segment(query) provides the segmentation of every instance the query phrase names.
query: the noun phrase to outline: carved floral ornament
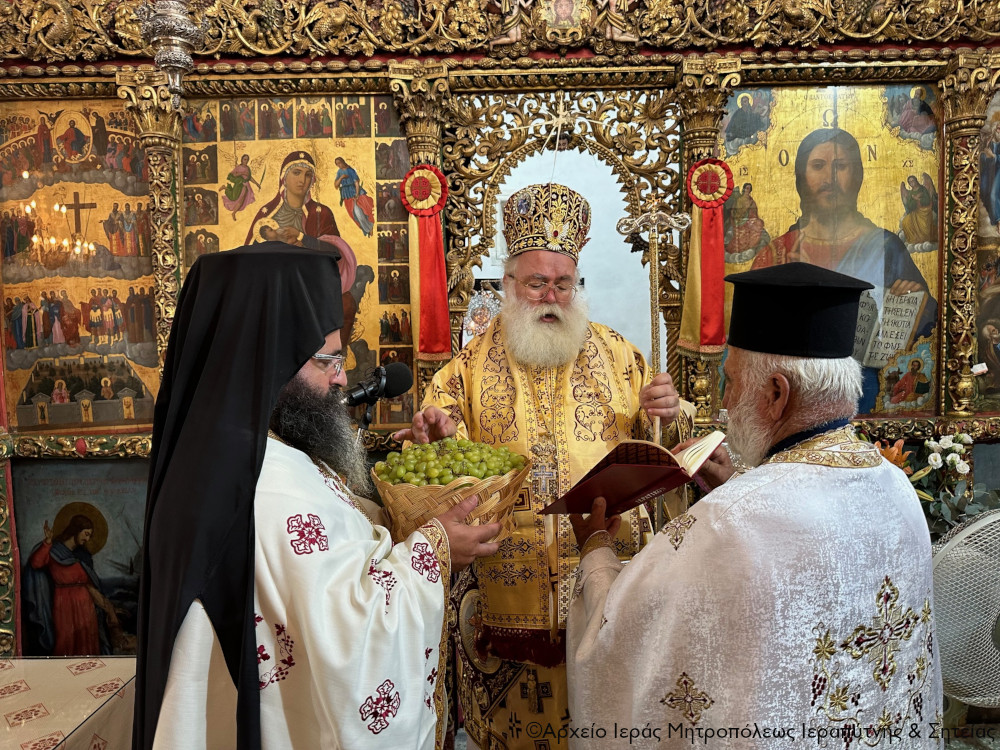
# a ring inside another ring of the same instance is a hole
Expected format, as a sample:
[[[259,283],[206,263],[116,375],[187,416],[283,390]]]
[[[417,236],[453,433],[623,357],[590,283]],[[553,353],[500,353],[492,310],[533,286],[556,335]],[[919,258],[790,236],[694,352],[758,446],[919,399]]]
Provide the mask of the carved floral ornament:
[[[713,49],[726,46],[762,48],[854,44],[937,44],[957,42],[989,43],[1000,38],[1000,7],[992,0],[929,0],[907,3],[896,0],[877,0],[860,7],[852,0],[776,0],[766,3],[731,0],[651,0],[641,3],[580,0],[568,13],[547,0],[525,0],[509,4],[491,0],[486,13],[479,0],[424,0],[418,3],[324,0],[308,2],[285,0],[188,0],[195,22],[205,36],[192,50],[197,57],[232,57],[370,55],[385,52],[410,54],[479,52],[499,58],[541,49],[555,51],[586,47],[603,54],[626,53],[641,49]],[[34,2],[0,4],[0,57],[90,61],[123,57],[150,56],[144,42],[142,0],[38,0]]]

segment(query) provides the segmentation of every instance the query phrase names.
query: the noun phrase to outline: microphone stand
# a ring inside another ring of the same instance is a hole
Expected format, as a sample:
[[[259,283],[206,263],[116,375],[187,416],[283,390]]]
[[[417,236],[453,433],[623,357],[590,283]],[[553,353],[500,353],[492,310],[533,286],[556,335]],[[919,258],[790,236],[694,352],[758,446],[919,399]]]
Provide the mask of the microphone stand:
[[[369,403],[366,408],[364,413],[359,423],[359,429],[367,432],[374,417],[374,411],[375,403]]]
[[[373,371],[372,376],[377,380],[369,386],[364,389],[367,399],[367,407],[359,424],[359,430],[363,430],[367,431],[374,417],[374,408],[380,396],[384,391],[386,384],[386,372],[384,367],[379,366]]]

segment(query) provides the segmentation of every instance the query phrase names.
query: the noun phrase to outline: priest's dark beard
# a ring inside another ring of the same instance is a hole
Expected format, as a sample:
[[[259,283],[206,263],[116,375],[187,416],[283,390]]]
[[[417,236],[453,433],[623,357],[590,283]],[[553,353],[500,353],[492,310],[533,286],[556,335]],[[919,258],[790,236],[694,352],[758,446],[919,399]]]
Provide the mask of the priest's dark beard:
[[[324,394],[318,393],[296,376],[282,389],[270,420],[270,428],[288,444],[328,464],[330,468],[342,476],[356,494],[369,497],[374,493],[369,476],[366,452],[351,424],[342,392],[335,388]]]

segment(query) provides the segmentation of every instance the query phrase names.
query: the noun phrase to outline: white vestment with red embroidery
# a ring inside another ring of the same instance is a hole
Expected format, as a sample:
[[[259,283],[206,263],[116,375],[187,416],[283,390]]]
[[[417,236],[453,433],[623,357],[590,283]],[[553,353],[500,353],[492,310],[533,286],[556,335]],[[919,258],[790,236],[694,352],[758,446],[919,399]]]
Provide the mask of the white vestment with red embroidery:
[[[931,550],[928,528],[918,500],[906,476],[847,427],[820,435],[772,457],[764,465],[733,478],[669,524],[625,567],[608,547],[589,552],[580,565],[568,625],[568,676],[571,716],[570,748],[689,748],[694,744],[717,748],[772,748],[789,746],[788,739],[773,739],[773,732],[790,732],[802,747],[851,748],[878,747],[937,748],[940,744],[933,731],[941,722],[942,690],[937,650],[933,635]]]
[[[377,505],[352,496],[337,476],[324,472],[303,453],[269,437],[255,497],[255,614],[259,664],[262,743],[264,749],[406,748],[430,750],[443,742],[445,703],[441,648],[450,570],[446,535],[436,520],[395,545],[381,519]],[[234,748],[236,692],[211,625],[200,602],[193,603],[174,645],[167,687],[157,728],[156,749]]]

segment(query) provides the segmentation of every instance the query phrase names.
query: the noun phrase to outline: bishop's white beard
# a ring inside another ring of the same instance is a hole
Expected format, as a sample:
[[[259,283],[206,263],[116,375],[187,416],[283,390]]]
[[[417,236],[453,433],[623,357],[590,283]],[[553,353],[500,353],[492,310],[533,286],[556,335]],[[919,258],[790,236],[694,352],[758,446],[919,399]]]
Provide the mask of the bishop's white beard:
[[[728,409],[727,445],[747,467],[752,468],[760,465],[772,445],[772,427],[768,425],[759,413],[753,401],[759,396],[753,389],[745,390],[740,400]]]
[[[506,348],[513,360],[522,365],[545,367],[554,367],[567,364],[575,360],[584,344],[589,323],[589,305],[581,291],[563,307],[558,304],[536,304],[521,299],[510,293],[505,297],[501,311]],[[541,317],[552,314],[558,320],[542,323]]]

